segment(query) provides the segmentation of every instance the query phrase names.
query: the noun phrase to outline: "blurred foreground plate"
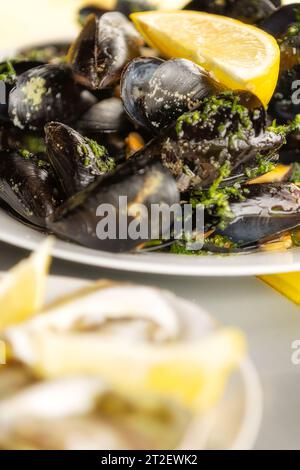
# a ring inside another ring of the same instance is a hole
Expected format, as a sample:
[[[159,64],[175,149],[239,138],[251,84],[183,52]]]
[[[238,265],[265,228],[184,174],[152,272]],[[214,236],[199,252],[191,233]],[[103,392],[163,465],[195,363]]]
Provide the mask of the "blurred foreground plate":
[[[255,369],[251,361],[247,357],[239,369],[233,374],[227,386],[222,400],[217,407],[196,419],[189,428],[182,443],[178,450],[249,450],[254,447],[261,424],[263,407],[261,386]],[[83,280],[63,277],[50,276],[48,280],[47,293],[47,301],[52,302],[61,296],[65,296],[73,293],[79,289],[86,287],[89,283]],[[0,386],[0,397],[4,397],[11,390],[26,386],[26,377],[19,377],[13,373],[10,377],[9,373]],[[178,304],[182,304],[182,308],[186,307],[187,301],[177,297]]]
[[[204,416],[203,421],[203,426],[197,425],[195,429],[191,428],[190,432],[183,447],[189,450],[208,449],[232,450],[247,449],[253,448],[257,437],[261,422],[262,414],[262,393],[257,373],[251,361],[248,358],[242,365],[238,372],[233,375],[229,383],[222,401],[218,407],[212,412]],[[48,300],[52,301],[59,296],[71,293],[71,292],[88,284],[86,281],[76,279],[56,277],[50,277],[48,288]]]

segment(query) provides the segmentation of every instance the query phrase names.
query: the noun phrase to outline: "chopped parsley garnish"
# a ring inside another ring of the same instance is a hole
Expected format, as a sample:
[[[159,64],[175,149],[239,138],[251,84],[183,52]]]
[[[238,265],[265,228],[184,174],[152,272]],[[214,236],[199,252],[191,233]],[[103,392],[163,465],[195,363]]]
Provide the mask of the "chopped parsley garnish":
[[[272,171],[275,169],[276,165],[274,162],[268,160],[264,155],[258,154],[257,154],[256,158],[257,166],[254,168],[246,168],[245,171],[246,176],[250,179],[253,179],[263,175]]]
[[[98,168],[101,173],[104,174],[114,170],[116,166],[114,159],[110,157],[106,148],[95,141],[91,139],[86,138],[84,143],[77,146],[77,151],[83,158],[83,165],[88,168],[92,162],[92,154],[95,158],[95,161]]]
[[[25,149],[21,149],[20,148],[19,153],[23,158],[27,160],[31,158],[32,157],[32,153]]]
[[[193,191],[190,201],[194,208],[201,203],[210,215],[218,216],[220,219],[219,227],[224,229],[229,220],[233,217],[230,207],[230,198],[233,197],[243,200],[245,199],[245,190],[241,188],[240,183],[236,183],[232,186],[225,187],[221,187],[221,183],[230,176],[231,168],[229,162],[225,162],[223,166],[220,169],[219,175],[208,190]]]

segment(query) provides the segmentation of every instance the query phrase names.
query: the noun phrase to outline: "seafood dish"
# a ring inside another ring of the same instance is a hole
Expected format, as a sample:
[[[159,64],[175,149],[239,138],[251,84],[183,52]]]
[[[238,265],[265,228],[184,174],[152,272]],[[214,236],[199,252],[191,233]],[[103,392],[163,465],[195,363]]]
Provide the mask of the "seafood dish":
[[[198,449],[206,444],[206,436],[209,431],[211,418],[222,400],[230,379],[236,374],[245,360],[246,340],[241,330],[220,325],[198,306],[171,293],[157,288],[101,280],[46,303],[45,297],[50,245],[47,240],[38,251],[15,267],[1,279],[1,299],[6,301],[0,317],[0,450],[111,450]],[[16,301],[15,291],[20,294],[20,302]],[[1,356],[5,349],[7,358]]]
[[[260,250],[286,250],[300,244],[300,4],[283,5],[280,0],[175,1],[173,11],[163,9],[164,2],[118,0],[112,10],[106,9],[104,1],[84,5],[78,13],[79,35],[73,42],[45,44],[24,48],[0,63],[0,85],[5,97],[0,106],[0,207],[13,217],[37,230],[89,248],[111,252],[162,252],[193,255],[250,253]],[[265,43],[265,51],[246,51],[256,57],[267,53],[269,68],[250,76],[245,49],[235,52],[224,46],[225,62],[221,61],[219,49],[213,50],[213,26],[223,28],[229,42],[239,34],[252,36],[254,44]],[[176,231],[176,216],[148,218],[153,206],[172,208],[190,206],[189,230]],[[162,27],[165,15],[169,15],[170,23],[181,17],[184,27],[171,38],[166,26]],[[200,228],[196,222],[198,206],[202,209],[204,221]],[[209,44],[195,53],[199,37]],[[110,207],[115,221],[111,228],[107,216]],[[184,38],[191,34],[191,45],[186,46]],[[190,34],[187,26],[193,22],[195,27]],[[126,200],[126,208],[121,207],[120,200]],[[113,234],[104,232],[108,225]]]

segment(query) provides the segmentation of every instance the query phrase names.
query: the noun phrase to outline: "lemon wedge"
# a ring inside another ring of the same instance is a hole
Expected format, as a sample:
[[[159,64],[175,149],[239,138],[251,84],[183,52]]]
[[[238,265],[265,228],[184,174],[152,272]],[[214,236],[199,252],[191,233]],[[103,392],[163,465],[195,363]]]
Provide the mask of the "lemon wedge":
[[[158,50],[165,58],[178,57],[189,59],[202,66],[213,74],[217,80],[230,89],[238,89],[247,90],[255,94],[266,107],[274,92],[278,79],[280,60],[280,51],[276,40],[270,35],[256,27],[248,25],[237,20],[217,15],[191,11],[157,11],[134,13],[130,16],[137,28],[150,46]]]
[[[27,319],[41,309],[44,301],[46,280],[50,263],[50,254],[53,240],[49,239],[41,245],[39,249],[28,258],[20,263],[7,274],[0,283],[0,331],[7,327],[21,322]]]

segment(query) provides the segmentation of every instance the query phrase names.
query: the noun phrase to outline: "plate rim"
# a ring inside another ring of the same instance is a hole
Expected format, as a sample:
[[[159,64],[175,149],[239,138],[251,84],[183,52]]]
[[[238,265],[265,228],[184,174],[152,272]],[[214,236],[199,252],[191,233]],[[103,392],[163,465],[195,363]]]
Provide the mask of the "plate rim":
[[[259,276],[300,271],[300,256],[299,261],[285,262],[278,262],[278,256],[276,263],[247,265],[246,262],[241,265],[234,265],[228,266],[227,263],[216,265],[197,263],[197,259],[203,259],[203,257],[196,258],[196,256],[150,253],[146,254],[117,254],[93,250],[71,243],[63,241],[54,237],[55,241],[52,253],[54,258],[96,268],[102,268],[120,271],[149,274],[191,277],[234,277]],[[36,249],[41,242],[47,235],[28,227],[15,219],[2,209],[0,209],[0,224],[8,220],[17,227],[22,227],[23,231],[22,236],[0,228],[0,241],[16,247],[30,251]],[[248,254],[246,255],[228,255],[228,259],[233,259],[233,257],[246,259],[254,255]],[[293,257],[296,249],[300,254],[300,248],[294,248],[286,253]],[[73,247],[79,247],[83,252],[76,253]],[[211,256],[215,258],[219,255],[209,255],[205,258],[209,260]],[[180,262],[180,260],[188,260],[191,262],[185,264]],[[175,255],[178,262],[174,263]],[[272,260],[273,253],[269,253]],[[167,262],[172,259],[172,263]],[[30,234],[34,234],[33,238]]]

